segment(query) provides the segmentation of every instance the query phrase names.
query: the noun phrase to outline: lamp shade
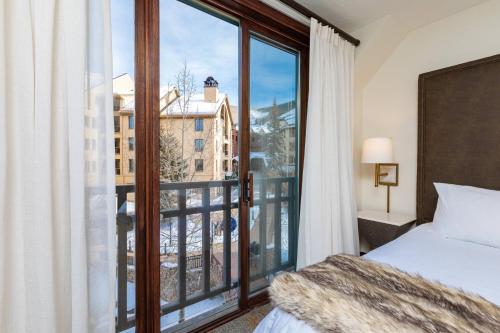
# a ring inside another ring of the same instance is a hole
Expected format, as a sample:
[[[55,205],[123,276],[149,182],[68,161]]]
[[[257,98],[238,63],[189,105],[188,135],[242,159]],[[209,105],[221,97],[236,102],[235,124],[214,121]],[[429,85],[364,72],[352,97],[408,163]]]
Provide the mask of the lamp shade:
[[[389,138],[381,138],[370,138],[365,140],[363,144],[362,155],[362,163],[393,163],[394,158],[393,153],[393,149],[392,140]]]

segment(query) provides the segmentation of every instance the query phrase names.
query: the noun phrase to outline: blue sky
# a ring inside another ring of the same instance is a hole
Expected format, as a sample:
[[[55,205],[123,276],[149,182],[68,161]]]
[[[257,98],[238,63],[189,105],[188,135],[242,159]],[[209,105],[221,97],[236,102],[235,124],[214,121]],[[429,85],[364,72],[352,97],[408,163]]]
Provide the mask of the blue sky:
[[[283,50],[277,48],[259,40],[252,38],[250,44],[250,62],[251,74],[250,72],[251,109],[272,105],[275,98],[278,104],[294,100],[296,96],[296,78],[297,70],[296,56]]]
[[[175,84],[175,77],[185,60],[195,79],[197,91],[202,93],[203,83],[207,76],[213,76],[219,83],[220,92],[228,93],[231,105],[238,105],[238,44],[239,32],[237,26],[184,4],[176,0],[160,0],[160,86]],[[295,97],[296,56],[270,46],[257,40],[251,40],[251,108],[269,106],[275,98],[278,103],[289,101]],[[134,17],[133,0],[112,0],[113,58],[113,71],[114,77],[126,72],[133,76],[134,68]]]

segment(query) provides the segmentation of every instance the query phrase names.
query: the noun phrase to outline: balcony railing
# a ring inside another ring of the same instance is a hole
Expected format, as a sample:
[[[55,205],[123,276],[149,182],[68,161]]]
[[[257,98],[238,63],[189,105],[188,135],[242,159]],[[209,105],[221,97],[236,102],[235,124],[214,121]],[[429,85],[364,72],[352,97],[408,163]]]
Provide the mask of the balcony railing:
[[[258,231],[258,242],[250,236],[250,282],[255,281],[280,271],[288,270],[294,267],[295,255],[295,242],[296,228],[294,223],[296,214],[295,185],[296,177],[277,177],[275,178],[267,178],[262,181],[255,181],[255,193],[254,207],[258,207],[259,211],[258,219],[254,218],[255,222],[259,224]],[[267,228],[270,216],[273,222],[273,229],[270,234]],[[273,236],[272,242],[273,246],[269,248],[268,236]],[[281,235],[284,230],[288,231],[286,235]],[[287,204],[286,209],[283,209],[283,203]],[[252,243],[258,245],[253,247]],[[285,254],[287,259],[283,260]],[[283,253],[284,249],[287,253]]]
[[[238,279],[232,278],[231,247],[231,232],[237,232],[237,227],[231,224],[231,211],[238,208],[239,181],[235,180],[177,183],[160,183],[160,192],[168,195],[173,204],[171,208],[164,208],[160,210],[162,221],[175,219],[177,223],[175,243],[161,243],[160,254],[162,258],[174,258],[168,263],[176,269],[177,282],[175,299],[162,302],[161,315],[185,308],[190,305],[224,293],[238,286]],[[274,223],[274,263],[267,263],[267,243],[266,223],[268,214],[274,214],[274,221],[281,221],[283,215],[282,202],[288,202],[287,222],[294,221],[295,211],[295,177],[266,179],[265,182],[256,182],[256,186],[260,189],[254,202],[259,208],[259,242],[266,251],[250,249],[251,258],[256,265],[251,270],[251,280],[255,280],[278,271],[293,267],[293,247],[287,246],[288,260],[282,262],[282,242],[281,223]],[[128,240],[128,234],[134,231],[135,216],[131,208],[127,214],[127,199],[134,196],[134,185],[116,186],[118,210],[117,219],[118,261],[117,276],[118,280],[117,331],[121,331],[134,326],[135,317],[134,312],[127,303],[129,289],[128,285],[131,281],[130,266],[134,261],[135,245]],[[201,251],[193,251],[188,242],[188,218],[193,215],[201,217]],[[214,212],[222,215],[222,262],[213,256],[213,247],[214,231],[211,216]],[[202,277],[199,285],[194,292],[188,282],[188,276],[194,271]],[[286,244],[294,244],[294,224],[289,222]],[[218,283],[213,284],[214,267],[219,267]],[[191,202],[193,192],[198,193],[196,203]],[[270,184],[274,184],[274,193],[269,193]],[[172,245],[176,248],[172,253],[168,253]],[[272,207],[274,202],[273,211],[268,211],[268,207]]]

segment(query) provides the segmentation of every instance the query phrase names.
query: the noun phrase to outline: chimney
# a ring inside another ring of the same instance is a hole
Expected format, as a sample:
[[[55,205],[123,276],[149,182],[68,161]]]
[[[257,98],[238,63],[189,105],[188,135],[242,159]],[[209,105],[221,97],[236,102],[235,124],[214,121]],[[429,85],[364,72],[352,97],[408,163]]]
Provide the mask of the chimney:
[[[218,93],[218,82],[211,76],[209,76],[204,82],[204,99],[206,102],[210,102],[214,103],[217,101]]]

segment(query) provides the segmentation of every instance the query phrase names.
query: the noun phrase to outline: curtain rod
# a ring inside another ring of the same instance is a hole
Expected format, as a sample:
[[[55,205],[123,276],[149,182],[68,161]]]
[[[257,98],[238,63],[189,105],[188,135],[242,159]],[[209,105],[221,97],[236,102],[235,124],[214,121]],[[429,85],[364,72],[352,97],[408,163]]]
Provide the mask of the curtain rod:
[[[311,17],[317,19],[321,23],[331,27],[342,37],[357,47],[360,43],[360,40],[357,39],[341,29],[327,21],[327,20],[323,18],[307,8],[293,0],[278,0],[300,13],[310,18]]]

